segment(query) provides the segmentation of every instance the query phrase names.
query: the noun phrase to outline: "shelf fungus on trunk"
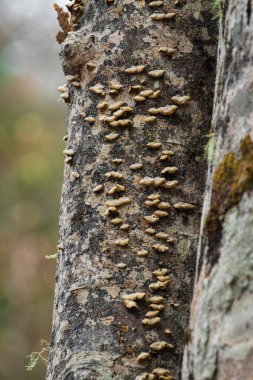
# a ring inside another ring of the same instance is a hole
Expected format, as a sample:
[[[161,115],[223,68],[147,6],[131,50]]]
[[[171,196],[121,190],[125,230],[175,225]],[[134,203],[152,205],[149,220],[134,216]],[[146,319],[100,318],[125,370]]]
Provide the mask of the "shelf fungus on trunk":
[[[48,365],[47,380],[66,379],[164,380],[181,378],[181,366],[184,343],[184,333],[189,317],[189,306],[193,287],[196,252],[196,236],[199,231],[200,215],[193,204],[185,202],[192,193],[195,205],[200,205],[202,201],[205,164],[201,150],[210,125],[212,90],[213,41],[208,31],[213,30],[209,0],[192,0],[170,3],[160,0],[145,1],[73,0],[68,6],[69,14],[55,5],[62,30],[57,38],[61,45],[60,57],[67,83],[59,88],[61,98],[66,102],[68,109],[68,129],[66,137],[64,180],[62,195],[59,239],[65,248],[57,257],[57,269],[53,328],[51,350]],[[169,337],[176,341],[176,351],[167,347]],[[168,327],[174,332],[171,338],[165,332]],[[142,371],[145,365],[149,366],[147,371]]]

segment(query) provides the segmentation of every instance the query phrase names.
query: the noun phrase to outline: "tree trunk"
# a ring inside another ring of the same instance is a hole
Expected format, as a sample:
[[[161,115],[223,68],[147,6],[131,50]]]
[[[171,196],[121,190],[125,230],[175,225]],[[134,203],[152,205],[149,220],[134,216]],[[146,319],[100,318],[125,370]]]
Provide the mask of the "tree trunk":
[[[190,328],[192,332],[191,339],[184,353],[183,379],[200,380],[251,380],[253,371],[253,305],[252,301],[253,281],[253,191],[253,118],[252,114],[253,104],[253,51],[252,47],[253,33],[251,12],[253,4],[252,0],[233,0],[225,2],[220,30],[218,66],[213,122],[215,150],[215,161],[210,163],[202,220],[201,235],[198,253],[197,274],[191,313]]]
[[[206,165],[203,155],[205,138],[210,126],[215,53],[215,32],[216,22],[212,21],[209,0],[184,0],[156,7],[143,1],[133,0],[118,1],[90,0],[84,7],[77,1],[69,7],[72,15],[70,23],[63,11],[55,5],[63,31],[56,37],[62,44],[61,55],[64,72],[68,81],[68,88],[60,88],[64,100],[69,103],[68,131],[61,207],[59,252],[57,263],[56,285],[51,353],[48,366],[47,379],[160,379],[180,378],[185,329],[188,323],[196,260],[196,256]]]

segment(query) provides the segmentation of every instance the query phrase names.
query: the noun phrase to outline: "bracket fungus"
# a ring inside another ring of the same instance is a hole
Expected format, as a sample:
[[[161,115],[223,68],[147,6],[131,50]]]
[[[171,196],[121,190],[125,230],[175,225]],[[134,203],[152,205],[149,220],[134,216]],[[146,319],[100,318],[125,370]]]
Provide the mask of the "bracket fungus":
[[[160,13],[162,14],[155,13],[150,16],[151,20],[156,21],[161,21],[171,19],[175,17],[176,15],[176,13],[172,12],[170,13]]]
[[[153,215],[149,216],[144,216],[144,220],[149,224],[154,224],[158,222],[159,221],[159,217],[157,217]]]
[[[184,95],[186,96],[174,96],[170,99],[178,106],[184,105],[189,103],[190,99],[190,96]]]
[[[148,311],[145,315],[145,317],[152,318],[156,317],[159,313],[158,309],[157,311]]]
[[[164,47],[160,47],[158,51],[162,54],[165,55],[172,56],[176,53],[176,49],[174,48]]]
[[[141,65],[137,66],[133,66],[129,68],[125,69],[125,73],[130,74],[137,74],[141,73],[145,70],[145,66]]]
[[[165,217],[169,215],[168,212],[161,210],[156,210],[155,212],[154,210],[154,215],[159,217],[160,218]]]
[[[114,241],[115,245],[123,247],[129,245],[129,238],[125,238],[127,239],[118,239]]]
[[[164,302],[164,297],[160,296],[153,296],[149,298],[149,303],[154,304],[160,304]]]
[[[183,202],[179,202],[174,204],[173,203],[173,207],[176,209],[193,209],[194,207],[195,206],[189,203]]]
[[[132,198],[130,197],[123,197],[116,199],[107,201],[105,204],[106,207],[120,207],[120,206],[128,204],[132,202]]]
[[[105,139],[106,141],[111,142],[115,140],[119,137],[119,134],[117,133],[111,133],[107,135],[106,134]]]
[[[168,273],[168,269],[166,268],[161,268],[157,269],[157,270],[153,272],[153,275],[157,277],[159,276],[163,276],[167,274]]]
[[[165,74],[165,70],[151,70],[153,71],[149,71],[148,74],[150,77],[155,78],[159,78]]]
[[[152,350],[150,351],[158,352],[164,349],[169,349],[174,348],[174,345],[171,344],[164,341],[158,341],[153,343],[148,347]]]
[[[111,220],[111,222],[113,225],[117,225],[122,224],[123,220],[120,218],[115,218]]]
[[[157,317],[153,318],[144,318],[141,322],[145,327],[150,328],[151,328],[159,324],[161,320],[161,318],[160,317]]]
[[[158,243],[153,245],[152,244],[152,248],[153,248],[157,251],[161,253],[164,253],[169,251],[169,247],[166,246]]]
[[[89,90],[96,94],[97,94],[103,97],[105,96],[104,86],[101,84],[97,84],[94,86],[89,88]]]
[[[148,4],[150,7],[159,7],[163,5],[165,3],[163,1],[159,0],[155,1],[153,1]]]
[[[162,144],[159,142],[151,142],[146,144],[147,147],[152,149],[156,149],[160,148]]]
[[[118,179],[122,179],[124,177],[122,173],[113,171],[105,173],[105,177],[109,179],[111,178]]]
[[[166,280],[168,281],[160,282],[162,281],[157,281],[156,283],[152,283],[149,285],[149,289],[153,291],[159,290],[162,289],[166,289],[167,286],[170,282],[170,280]],[[155,308],[156,310],[157,306],[155,306]],[[152,307],[153,308],[154,310],[154,307]]]
[[[112,111],[115,111],[119,109],[123,106],[124,103],[121,101],[119,101],[114,103],[110,105],[109,105],[108,109]]]
[[[110,195],[120,192],[124,192],[125,190],[125,186],[118,184],[116,184],[116,185],[109,189],[107,193]]]
[[[151,358],[150,354],[146,352],[143,352],[139,354],[137,358],[137,362],[138,361],[150,360]]]

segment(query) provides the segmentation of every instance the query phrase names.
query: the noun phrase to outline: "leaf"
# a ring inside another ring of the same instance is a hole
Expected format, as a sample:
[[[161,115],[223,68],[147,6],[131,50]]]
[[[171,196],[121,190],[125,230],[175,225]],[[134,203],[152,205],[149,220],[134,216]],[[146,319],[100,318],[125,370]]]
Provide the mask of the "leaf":
[[[70,21],[69,20],[69,13],[64,11],[62,7],[60,7],[56,2],[55,4],[54,2],[53,7],[57,13],[57,18],[59,22],[59,24],[62,29],[62,31],[58,32],[56,38],[59,44],[61,44],[66,39],[68,32],[70,32],[72,29],[72,25]]]
[[[59,44],[63,43],[67,36],[67,33],[62,31],[59,31],[56,36],[56,39]]]

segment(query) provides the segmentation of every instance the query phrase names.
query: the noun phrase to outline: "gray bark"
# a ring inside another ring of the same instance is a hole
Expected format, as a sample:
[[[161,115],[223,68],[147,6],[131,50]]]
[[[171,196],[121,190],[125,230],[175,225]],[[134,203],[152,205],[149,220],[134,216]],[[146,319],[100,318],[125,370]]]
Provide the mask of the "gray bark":
[[[201,236],[198,253],[197,273],[190,320],[191,340],[185,349],[183,369],[183,380],[251,380],[253,371],[253,305],[252,301],[253,281],[253,194],[253,166],[253,118],[252,114],[253,104],[253,22],[251,13],[253,5],[252,0],[231,0],[225,2],[220,28],[216,91],[213,119],[213,127],[216,144],[214,162],[210,162],[201,228]]]
[[[62,41],[61,55],[64,72],[68,77],[68,91],[63,94],[69,103],[67,148],[61,206],[60,229],[60,245],[58,254],[51,354],[49,359],[47,379],[137,379],[180,378],[182,355],[192,293],[206,164],[202,153],[210,123],[215,53],[215,25],[209,7],[209,1],[197,0],[167,2],[161,7],[152,9],[146,2],[132,0],[108,2],[91,0],[85,3],[85,10],[76,10],[74,15],[75,31],[61,22],[65,31],[57,38]],[[101,112],[96,106],[104,101],[109,105],[119,101],[133,108],[133,112],[116,120],[131,119],[130,126],[113,126],[98,119],[104,115],[111,116],[113,112],[106,109]],[[148,109],[173,105],[172,96],[190,95],[190,101],[178,107],[172,115],[164,115],[161,109],[155,121],[149,124],[144,118],[151,115]],[[171,204],[167,216],[158,218],[156,224],[150,225],[144,218],[160,210],[166,204],[150,207],[144,204],[151,193],[158,193],[161,201]],[[145,318],[152,322],[157,321],[144,315],[150,311],[150,296],[164,296],[164,309],[156,316],[162,320],[152,328],[147,328],[142,322]],[[157,99],[147,98],[140,102],[133,100],[138,93],[129,92],[130,86],[141,85],[143,90],[162,91]],[[138,309],[127,309],[122,301],[122,295],[145,292],[145,299],[136,302]],[[123,197],[131,197],[131,202],[116,209],[116,213],[106,216],[106,202]],[[152,284],[158,281],[152,272],[162,268],[168,270],[170,282],[162,277],[159,284],[165,289],[152,290]],[[149,17],[154,13],[173,13],[177,13],[171,19],[156,21]],[[149,345],[163,340],[172,345],[156,353]],[[165,235],[150,235],[144,231],[152,226],[156,233],[164,232],[175,241],[161,240]],[[140,182],[145,176],[164,178],[144,187]],[[140,65],[146,66],[142,73],[136,74],[125,73],[125,69]],[[109,93],[109,83],[112,79],[122,84],[122,89]],[[150,373],[160,367],[170,370],[171,374],[163,377]],[[119,217],[130,227],[125,230],[110,221]],[[125,191],[121,193],[107,194],[117,184],[125,186]],[[179,201],[193,204],[193,209],[179,209],[175,206]],[[141,352],[150,353],[150,359],[142,363],[136,359]],[[151,70],[166,70],[159,79],[148,75]],[[109,178],[104,174],[117,171],[123,175],[121,179]],[[120,135],[110,143],[105,137],[112,132]],[[144,166],[135,171],[129,166],[138,162]],[[153,142],[162,143],[156,150],[146,145]],[[100,83],[100,95],[89,89]],[[160,52],[160,47],[172,48],[176,51]],[[97,185],[103,185],[101,192],[93,192]],[[179,169],[169,169],[165,175],[160,173],[166,167]],[[147,256],[140,257],[142,250],[148,251]],[[117,165],[114,159],[123,159],[122,163]],[[168,251],[160,253],[164,246]]]

